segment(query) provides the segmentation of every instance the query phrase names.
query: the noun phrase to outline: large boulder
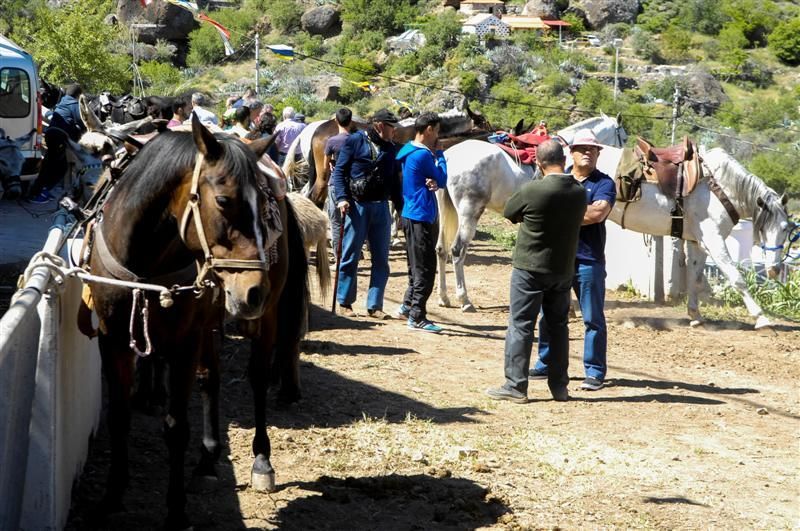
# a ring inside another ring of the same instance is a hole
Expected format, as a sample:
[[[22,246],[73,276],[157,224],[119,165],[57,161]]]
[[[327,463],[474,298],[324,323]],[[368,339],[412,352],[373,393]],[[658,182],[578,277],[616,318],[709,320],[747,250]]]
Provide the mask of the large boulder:
[[[696,112],[702,115],[711,115],[724,103],[730,100],[725,93],[720,82],[707,71],[701,67],[692,67],[682,79],[687,95],[687,104]]]
[[[126,25],[134,24],[143,24],[136,28],[139,41],[154,44],[156,40],[185,41],[188,37],[189,33],[197,27],[197,23],[189,11],[162,0],[155,0],[145,8],[139,0],[119,0],[117,12],[119,20]]]
[[[556,0],[530,0],[524,5],[522,12],[522,16],[528,16],[539,17],[545,19],[559,19],[559,12]]]
[[[617,23],[634,23],[640,10],[640,0],[573,0],[570,4],[569,10],[583,17],[587,22],[589,27],[593,29],[600,29],[608,24]]]
[[[301,25],[304,30],[310,34],[315,35],[320,35],[324,37],[330,37],[341,33],[341,26],[340,13],[337,9],[330,5],[323,5],[309,10],[304,13],[301,18]]]

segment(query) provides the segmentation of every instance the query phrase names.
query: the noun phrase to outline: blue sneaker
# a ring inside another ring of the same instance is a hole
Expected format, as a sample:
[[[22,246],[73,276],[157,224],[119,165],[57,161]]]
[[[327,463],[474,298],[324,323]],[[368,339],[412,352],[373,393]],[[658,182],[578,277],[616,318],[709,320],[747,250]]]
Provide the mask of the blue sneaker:
[[[37,195],[29,198],[28,202],[35,204],[44,204],[48,203],[54,199],[47,191],[43,190]]]
[[[396,312],[397,316],[400,317],[408,318],[410,313],[410,308],[403,303],[401,303]]]
[[[430,321],[426,319],[415,321],[413,318],[409,317],[407,325],[409,329],[416,330],[420,330],[432,333],[439,333],[442,331],[442,327],[436,325]]]

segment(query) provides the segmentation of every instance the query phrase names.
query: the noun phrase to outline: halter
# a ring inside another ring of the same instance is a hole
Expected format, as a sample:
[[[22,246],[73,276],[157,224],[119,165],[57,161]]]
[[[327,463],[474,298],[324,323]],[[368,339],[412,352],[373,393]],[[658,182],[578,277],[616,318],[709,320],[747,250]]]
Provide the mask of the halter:
[[[791,248],[794,243],[800,239],[800,226],[789,219],[790,228],[787,236],[785,245],[767,246],[762,241],[759,245],[763,252],[772,251],[781,251],[785,248],[781,262],[785,262],[788,259],[794,259],[800,257],[800,255],[796,256],[791,255]],[[769,214],[769,206],[771,202],[775,197],[773,193],[767,193],[762,199],[764,205],[759,213],[754,218],[754,230],[761,241],[761,231],[766,223],[766,218]]]
[[[200,210],[199,177],[204,158],[203,153],[198,153],[193,173],[189,199],[183,213],[179,233],[181,239],[185,242],[190,216],[194,221],[194,225],[204,253],[204,259],[194,284],[198,289],[203,287],[207,277],[218,269],[232,269],[268,271],[269,267],[267,263],[260,259],[225,259],[215,258],[210,250],[202,223]]]

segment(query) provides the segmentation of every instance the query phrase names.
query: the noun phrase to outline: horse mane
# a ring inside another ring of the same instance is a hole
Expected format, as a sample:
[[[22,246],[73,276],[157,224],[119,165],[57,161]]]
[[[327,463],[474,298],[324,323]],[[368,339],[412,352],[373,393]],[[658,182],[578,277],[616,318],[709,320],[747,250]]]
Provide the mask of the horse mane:
[[[444,137],[448,136],[452,136],[470,131],[474,125],[470,116],[464,111],[453,108],[438,115],[440,119],[440,136]],[[416,117],[410,117],[400,121],[397,126],[414,128]]]
[[[757,199],[761,197],[768,206],[769,216],[776,215],[771,206],[774,201],[780,201],[777,193],[763,182],[760,178],[750,172],[732,156],[721,148],[714,148],[702,154],[704,162],[709,166],[720,185],[743,204],[752,217],[758,208]],[[716,165],[716,168],[708,165]]]
[[[185,132],[168,131],[158,135],[144,146],[125,171],[118,185],[118,193],[125,198],[127,209],[144,209],[150,207],[165,191],[174,189],[184,177],[187,170],[193,168],[198,151],[191,133]],[[255,158],[241,141],[229,135],[218,134],[214,137],[223,147],[222,169],[229,175],[234,177],[239,185],[254,185],[258,169]]]

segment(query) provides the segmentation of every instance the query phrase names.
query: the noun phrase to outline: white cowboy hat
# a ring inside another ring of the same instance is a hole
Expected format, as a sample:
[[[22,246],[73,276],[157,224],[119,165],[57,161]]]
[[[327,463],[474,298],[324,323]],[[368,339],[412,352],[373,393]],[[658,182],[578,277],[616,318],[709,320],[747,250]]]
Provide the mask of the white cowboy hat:
[[[598,148],[602,150],[604,146],[598,142],[598,141],[592,130],[588,129],[584,129],[577,131],[569,148],[573,148],[576,146],[593,146]]]

